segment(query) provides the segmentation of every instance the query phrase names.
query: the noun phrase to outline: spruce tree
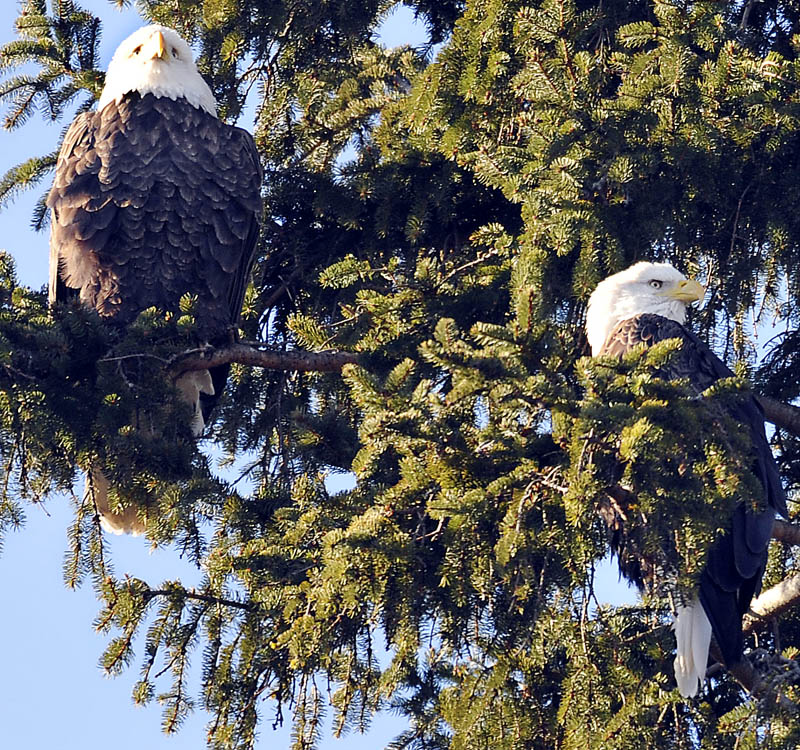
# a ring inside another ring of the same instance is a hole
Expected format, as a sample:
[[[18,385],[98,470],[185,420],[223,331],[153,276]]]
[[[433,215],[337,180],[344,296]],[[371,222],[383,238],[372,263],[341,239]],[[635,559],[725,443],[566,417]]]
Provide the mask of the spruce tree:
[[[680,700],[672,674],[671,607],[694,586],[710,542],[753,480],[739,446],[708,416],[717,399],[732,399],[749,379],[776,427],[772,441],[791,498],[800,479],[800,419],[791,403],[800,396],[800,217],[800,15],[793,3],[588,0],[422,0],[407,3],[429,29],[428,45],[384,50],[373,34],[394,1],[146,0],[137,4],[144,20],[172,25],[193,44],[225,118],[233,122],[256,96],[255,135],[265,168],[265,226],[242,320],[242,345],[212,354],[233,362],[232,377],[208,434],[236,475],[224,472],[184,432],[161,367],[131,382],[117,366],[120,358],[191,362],[192,301],[177,320],[146,310],[122,340],[79,306],[49,311],[44,293],[18,286],[9,257],[0,262],[0,522],[6,530],[22,523],[25,505],[67,491],[76,503],[65,576],[71,587],[90,580],[101,602],[100,625],[110,635],[103,666],[111,673],[140,668],[134,701],[163,700],[165,730],[177,731],[189,708],[188,673],[200,669],[211,748],[250,748],[274,715],[291,717],[297,749],[314,747],[329,699],[335,732],[364,729],[378,710],[395,710],[409,721],[391,748],[526,750],[537,748],[794,748],[800,744],[800,695],[797,526],[779,523],[764,586],[767,592],[746,624],[754,684],[714,667],[698,699]],[[586,299],[598,281],[638,259],[667,260],[709,282],[711,295],[690,325],[739,371],[699,401],[657,376],[670,342],[619,363],[591,360],[582,330]],[[96,50],[101,21],[68,1],[25,0],[17,25],[20,40],[0,49],[6,127],[22,127],[38,108],[56,121],[92,105],[104,81]],[[104,456],[121,502],[148,508],[148,539],[182,549],[205,571],[201,587],[117,577],[93,507],[72,490],[81,469]],[[639,549],[659,560],[659,573],[634,606],[597,606],[593,571],[610,550],[604,510],[622,471],[634,494],[624,499]],[[54,153],[18,166],[0,182],[0,200],[27,186],[45,190]],[[137,409],[159,415],[164,429],[146,434],[130,428]],[[333,492],[325,477],[351,471],[355,488]],[[764,346],[756,334],[774,319],[783,333]],[[130,646],[137,632],[146,634],[141,654]]]

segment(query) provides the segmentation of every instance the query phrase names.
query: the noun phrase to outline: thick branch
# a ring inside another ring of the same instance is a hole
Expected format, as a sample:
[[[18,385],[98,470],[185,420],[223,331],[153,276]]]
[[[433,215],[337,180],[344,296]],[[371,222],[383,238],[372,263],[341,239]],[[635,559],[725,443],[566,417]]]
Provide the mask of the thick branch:
[[[777,519],[774,522],[772,533],[772,538],[789,545],[800,545],[800,525],[793,524]]]
[[[764,412],[766,419],[777,427],[782,428],[796,435],[800,435],[800,408],[792,405],[783,403],[771,398],[760,396],[756,397]]]
[[[750,609],[751,614],[746,615],[743,621],[743,632],[747,633],[758,626],[761,621],[776,617],[800,601],[800,574],[794,574],[764,592],[751,602]]]
[[[764,684],[760,676],[753,666],[751,662],[746,659],[742,659],[729,667],[725,667],[721,652],[715,639],[711,639],[710,652],[716,664],[711,666],[706,676],[710,676],[717,670],[727,670],[742,687],[749,693],[758,695],[763,690]]]
[[[359,362],[360,355],[356,353],[336,351],[324,352],[312,352],[300,350],[280,351],[263,350],[246,344],[239,343],[217,348],[198,349],[182,353],[171,360],[169,371],[175,375],[188,371],[203,370],[234,362],[241,364],[275,370],[333,372],[340,370],[346,364]]]

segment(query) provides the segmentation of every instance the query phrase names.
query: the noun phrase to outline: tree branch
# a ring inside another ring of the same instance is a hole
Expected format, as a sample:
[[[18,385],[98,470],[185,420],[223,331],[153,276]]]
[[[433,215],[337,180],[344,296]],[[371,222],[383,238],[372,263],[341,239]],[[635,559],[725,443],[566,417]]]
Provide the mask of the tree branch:
[[[361,355],[357,353],[337,351],[321,352],[312,352],[301,350],[277,351],[266,350],[242,343],[236,343],[224,347],[197,349],[181,353],[171,360],[169,370],[173,377],[188,371],[203,370],[234,362],[245,365],[275,370],[333,372],[340,370],[346,364],[359,362]]]
[[[208,347],[186,351],[172,358],[168,368],[172,376],[176,377],[184,372],[208,369],[230,363],[236,363],[268,369],[290,371],[303,371],[334,372],[342,369],[345,364],[358,363],[362,357],[360,353],[339,351],[313,352],[302,350],[277,351],[263,349],[256,345],[244,343],[236,343],[216,348]],[[765,396],[755,396],[764,411],[766,419],[775,425],[800,436],[800,408]]]
[[[750,611],[743,620],[743,633],[750,632],[764,621],[778,616],[791,607],[800,602],[800,574],[794,574],[762,593],[750,603]]]
[[[800,545],[800,525],[792,524],[779,519],[775,519],[772,532],[772,538],[789,545]]]
[[[744,658],[738,662],[729,666],[725,666],[721,651],[715,639],[712,638],[710,646],[710,653],[716,663],[709,668],[706,676],[711,676],[714,672],[716,668],[720,670],[728,671],[733,678],[749,693],[757,695],[763,691],[764,685],[763,681],[758,673],[754,668],[751,662]]]
[[[797,704],[779,690],[779,682],[774,679],[764,678],[755,667],[750,659],[743,658],[726,669],[744,689],[758,699],[773,703],[790,714],[797,714],[800,709]],[[715,641],[712,640],[711,653],[718,662],[717,666],[724,669],[721,658],[721,653]]]
[[[789,404],[785,404],[769,397],[759,396],[755,396],[761,406],[765,414],[766,419],[777,427],[782,428],[796,435],[800,435],[800,408]]]
[[[598,512],[611,527],[613,521],[608,516],[609,505],[617,515],[624,521],[628,520],[626,510],[635,503],[636,497],[633,493],[619,485],[604,488],[608,498],[608,503],[599,505]],[[800,545],[800,524],[794,524],[776,518],[773,525],[772,538],[783,543],[791,545]]]
[[[151,589],[143,593],[146,600],[159,596],[169,598],[178,596],[184,598],[214,604],[241,609],[248,611],[254,611],[257,607],[253,602],[244,602],[222,598],[198,592],[193,589],[186,590],[182,589],[175,590],[171,589]]]

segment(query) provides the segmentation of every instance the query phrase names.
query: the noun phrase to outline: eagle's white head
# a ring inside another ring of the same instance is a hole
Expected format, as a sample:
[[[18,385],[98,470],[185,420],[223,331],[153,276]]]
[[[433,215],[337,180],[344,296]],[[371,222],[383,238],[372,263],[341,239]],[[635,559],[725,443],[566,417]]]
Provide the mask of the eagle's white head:
[[[600,352],[609,334],[622,321],[643,313],[650,313],[662,316],[684,324],[687,304],[703,298],[705,290],[697,281],[687,278],[670,264],[664,263],[639,262],[600,282],[589,299],[586,323],[587,336],[594,357]]]
[[[98,104],[98,111],[112,101],[119,103],[125,94],[136,91],[143,95],[149,93],[157,97],[165,97],[175,100],[179,98],[185,99],[194,106],[216,116],[216,103],[210,88],[200,74],[194,62],[191,48],[174,30],[160,25],[149,25],[136,31],[119,45],[108,67],[105,85]]]

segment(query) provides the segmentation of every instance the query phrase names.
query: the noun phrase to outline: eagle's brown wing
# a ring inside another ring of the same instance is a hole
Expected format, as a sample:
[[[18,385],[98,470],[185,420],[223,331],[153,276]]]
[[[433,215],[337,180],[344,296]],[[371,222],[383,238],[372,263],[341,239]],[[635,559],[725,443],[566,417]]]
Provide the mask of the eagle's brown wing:
[[[740,660],[742,649],[741,619],[761,585],[775,513],[787,514],[786,499],[776,464],[765,435],[764,415],[754,396],[731,400],[726,406],[729,415],[738,422],[749,435],[752,445],[753,471],[761,483],[764,493],[762,509],[757,510],[744,503],[735,508],[729,531],[711,547],[707,566],[701,577],[699,596],[727,665]],[[679,323],[656,314],[641,314],[619,323],[608,337],[600,354],[621,357],[637,345],[650,346],[669,339],[679,339],[682,343],[681,348],[660,371],[665,379],[686,379],[698,396],[717,380],[733,376],[732,371],[696,336]]]

